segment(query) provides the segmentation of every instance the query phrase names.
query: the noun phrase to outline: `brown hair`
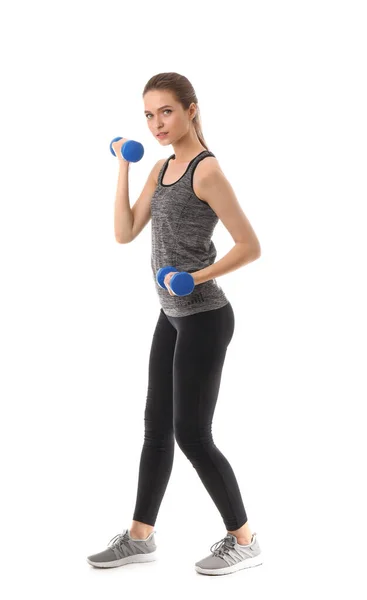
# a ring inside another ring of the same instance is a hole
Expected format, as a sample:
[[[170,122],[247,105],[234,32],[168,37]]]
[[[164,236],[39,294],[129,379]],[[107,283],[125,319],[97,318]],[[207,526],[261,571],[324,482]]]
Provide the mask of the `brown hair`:
[[[204,138],[202,131],[199,107],[197,97],[193,87],[189,80],[184,76],[174,72],[169,72],[165,73],[159,73],[150,78],[144,87],[143,96],[149,91],[154,90],[167,90],[172,92],[178,102],[180,102],[185,110],[187,110],[192,102],[197,105],[197,111],[195,116],[193,119],[193,123],[200,143],[208,150],[209,150]]]

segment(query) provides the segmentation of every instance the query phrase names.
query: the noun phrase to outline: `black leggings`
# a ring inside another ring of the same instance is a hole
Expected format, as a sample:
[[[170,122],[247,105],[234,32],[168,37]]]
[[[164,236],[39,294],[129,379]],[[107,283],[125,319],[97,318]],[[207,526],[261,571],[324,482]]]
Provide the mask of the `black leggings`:
[[[148,386],[145,414],[145,433],[140,463],[137,496],[133,519],[154,526],[161,503],[169,480],[173,463],[175,438],[180,448],[191,462],[218,509],[228,531],[237,530],[248,521],[233,469],[226,458],[214,444],[211,431],[213,415],[219,391],[222,370],[228,345],[234,333],[234,314],[230,302],[223,307],[182,317],[169,317],[161,310],[154,333],[150,352]]]

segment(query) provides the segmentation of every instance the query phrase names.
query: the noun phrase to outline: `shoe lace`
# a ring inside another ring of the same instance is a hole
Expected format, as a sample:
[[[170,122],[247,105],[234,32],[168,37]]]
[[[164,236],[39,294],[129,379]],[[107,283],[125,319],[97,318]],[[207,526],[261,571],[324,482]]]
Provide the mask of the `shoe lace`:
[[[128,531],[126,528],[122,533],[118,534],[112,538],[108,544],[108,547],[112,547],[110,548],[116,547],[120,549],[123,544],[129,541],[129,536]]]
[[[225,536],[224,538],[215,543],[211,546],[210,551],[214,554],[212,555],[223,557],[224,553],[229,554],[229,550],[233,547],[233,543],[229,537]]]

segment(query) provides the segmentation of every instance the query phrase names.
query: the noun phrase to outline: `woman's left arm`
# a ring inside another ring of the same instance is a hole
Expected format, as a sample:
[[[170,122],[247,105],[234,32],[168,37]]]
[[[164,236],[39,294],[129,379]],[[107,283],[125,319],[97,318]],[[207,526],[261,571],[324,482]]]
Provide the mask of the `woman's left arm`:
[[[202,167],[195,182],[195,188],[200,199],[206,201],[217,215],[231,235],[235,243],[234,247],[221,259],[205,268],[192,273],[195,285],[208,281],[235,270],[259,258],[261,254],[260,243],[249,221],[243,211],[229,182],[226,178],[216,161],[208,161],[201,162]]]

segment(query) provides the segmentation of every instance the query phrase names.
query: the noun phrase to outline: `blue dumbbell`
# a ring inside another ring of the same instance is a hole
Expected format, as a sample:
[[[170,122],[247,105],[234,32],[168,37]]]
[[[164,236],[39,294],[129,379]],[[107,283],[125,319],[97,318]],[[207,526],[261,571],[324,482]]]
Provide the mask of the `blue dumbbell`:
[[[142,144],[133,140],[128,140],[121,146],[121,154],[126,161],[133,162],[138,162],[143,157],[144,153],[144,149]],[[122,136],[113,139],[110,144],[110,150],[114,157],[116,154],[112,146],[113,143],[118,141],[122,139]]]
[[[170,280],[170,287],[173,293],[178,296],[183,296],[191,294],[195,286],[194,279],[192,275],[184,271],[180,272],[174,267],[170,266],[167,266],[159,269],[156,275],[156,281],[160,287],[167,290],[164,281],[165,276],[170,272],[174,271],[175,273]]]

